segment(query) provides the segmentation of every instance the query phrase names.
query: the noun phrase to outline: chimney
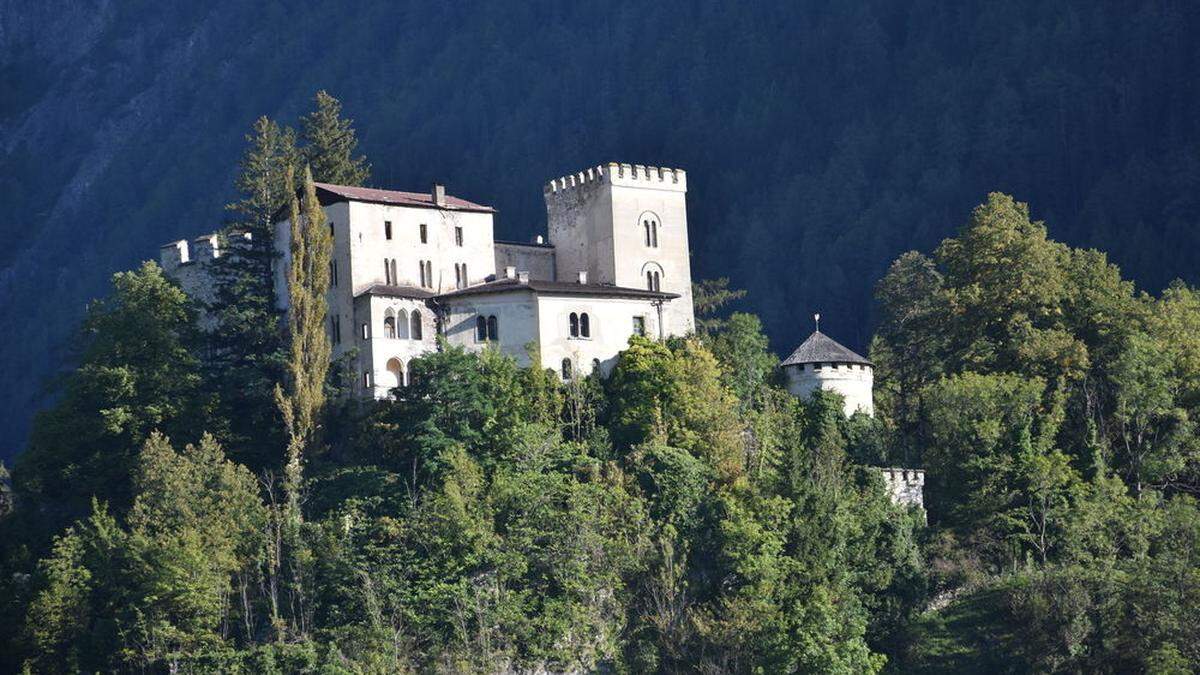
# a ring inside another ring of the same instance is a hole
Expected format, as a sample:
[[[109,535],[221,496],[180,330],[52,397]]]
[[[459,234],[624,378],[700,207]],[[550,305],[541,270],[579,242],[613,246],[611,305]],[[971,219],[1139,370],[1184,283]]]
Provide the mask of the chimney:
[[[514,279],[517,275],[516,271],[516,267],[512,266],[507,266],[504,270],[504,275],[506,279]]]
[[[432,190],[432,198],[435,205],[441,207],[446,207],[445,189],[443,184],[435,183]]]
[[[529,282],[529,271],[521,271],[517,273],[517,276],[519,283],[526,284]]]
[[[577,279],[578,283],[586,285],[588,281],[588,275],[587,271],[579,271],[577,274]]]

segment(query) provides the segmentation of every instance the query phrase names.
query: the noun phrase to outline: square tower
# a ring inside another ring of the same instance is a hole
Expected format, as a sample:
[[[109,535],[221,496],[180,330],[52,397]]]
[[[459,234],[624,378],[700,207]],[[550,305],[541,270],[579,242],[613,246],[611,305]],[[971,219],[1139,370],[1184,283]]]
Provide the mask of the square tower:
[[[616,163],[608,163],[551,181],[544,189],[550,241],[555,247],[556,276],[560,280],[576,278],[579,272],[585,272],[591,282],[633,288],[643,288],[677,294],[681,297],[663,306],[663,321],[667,334],[684,334],[694,330],[686,203],[686,174],[683,170]]]

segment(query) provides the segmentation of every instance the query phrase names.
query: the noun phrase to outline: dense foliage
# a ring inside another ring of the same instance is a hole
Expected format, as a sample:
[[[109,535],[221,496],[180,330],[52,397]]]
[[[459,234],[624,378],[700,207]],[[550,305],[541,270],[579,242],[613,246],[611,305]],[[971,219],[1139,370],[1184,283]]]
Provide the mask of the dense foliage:
[[[33,410],[48,403],[39,384],[51,373],[74,367],[68,346],[87,300],[103,293],[111,273],[132,267],[169,240],[194,237],[220,227],[243,131],[262,113],[301,128],[313,90],[330,88],[360,124],[375,186],[424,191],[436,180],[455,194],[498,207],[497,236],[521,241],[544,231],[541,185],[550,178],[609,160],[682,167],[688,171],[690,236],[696,278],[726,276],[749,293],[739,308],[759,314],[778,354],[795,345],[819,310],[828,333],[862,352],[874,329],[870,287],[902,250],[933,248],[989,190],[1000,189],[1034,205],[1063,242],[1106,249],[1130,279],[1155,292],[1177,276],[1198,284],[1200,83],[1200,6],[1190,0],[828,1],[735,1],[452,3],[409,0],[326,2],[0,0],[0,325],[7,342],[0,354],[0,459],[9,459],[23,448]],[[255,451],[241,442],[229,452]]]

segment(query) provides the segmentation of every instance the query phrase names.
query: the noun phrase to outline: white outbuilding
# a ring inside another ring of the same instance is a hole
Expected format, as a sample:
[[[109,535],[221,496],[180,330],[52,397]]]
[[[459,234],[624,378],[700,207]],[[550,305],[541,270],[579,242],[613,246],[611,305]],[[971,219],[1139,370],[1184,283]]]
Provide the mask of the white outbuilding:
[[[873,365],[870,361],[822,333],[817,329],[781,364],[787,380],[787,388],[795,396],[805,398],[818,389],[836,392],[843,396],[846,416],[861,411],[873,417]]]

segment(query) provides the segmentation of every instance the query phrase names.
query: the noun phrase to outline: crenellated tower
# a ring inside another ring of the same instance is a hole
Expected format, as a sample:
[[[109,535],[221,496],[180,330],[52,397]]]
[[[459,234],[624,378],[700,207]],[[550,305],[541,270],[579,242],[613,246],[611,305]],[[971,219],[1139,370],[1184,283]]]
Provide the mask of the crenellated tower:
[[[594,283],[654,290],[678,294],[681,298],[663,308],[667,334],[683,334],[694,330],[686,202],[687,182],[684,170],[622,163],[608,163],[550,181],[544,188],[550,241],[555,248],[556,277],[560,280],[576,278],[581,271]]]

